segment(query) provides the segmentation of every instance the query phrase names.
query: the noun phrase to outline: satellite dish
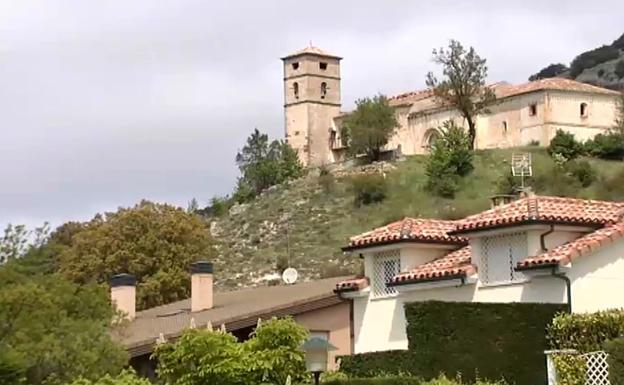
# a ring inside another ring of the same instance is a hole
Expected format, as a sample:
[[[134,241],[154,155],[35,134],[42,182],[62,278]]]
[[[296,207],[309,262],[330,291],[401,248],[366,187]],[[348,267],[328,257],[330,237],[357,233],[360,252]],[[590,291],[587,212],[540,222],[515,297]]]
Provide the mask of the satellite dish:
[[[296,269],[290,267],[286,269],[285,269],[282,275],[282,278],[285,284],[291,284],[295,283],[298,277],[298,273]]]

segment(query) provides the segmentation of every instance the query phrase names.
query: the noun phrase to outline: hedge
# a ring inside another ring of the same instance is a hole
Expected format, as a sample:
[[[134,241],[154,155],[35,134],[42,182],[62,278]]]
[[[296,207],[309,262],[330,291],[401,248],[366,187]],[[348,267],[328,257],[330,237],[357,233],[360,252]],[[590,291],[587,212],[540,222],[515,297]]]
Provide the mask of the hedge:
[[[352,377],[373,376],[379,373],[406,373],[428,380],[436,377],[441,373],[451,377],[461,373],[462,379],[468,383],[473,383],[479,378],[497,380],[502,379],[511,384],[524,385],[538,385],[547,383],[544,351],[547,347],[546,328],[556,314],[565,311],[565,305],[516,303],[504,304],[480,303],[454,303],[430,301],[405,304],[405,312],[407,323],[408,350],[359,354],[342,358],[341,369]]]
[[[607,360],[609,367],[609,379],[611,385],[624,385],[624,338],[618,338],[605,343],[605,350],[609,355]]]
[[[395,376],[391,376],[389,377],[365,378],[353,378],[342,380],[338,380],[324,381],[323,384],[326,385],[423,385],[422,379],[417,378],[413,377]]]

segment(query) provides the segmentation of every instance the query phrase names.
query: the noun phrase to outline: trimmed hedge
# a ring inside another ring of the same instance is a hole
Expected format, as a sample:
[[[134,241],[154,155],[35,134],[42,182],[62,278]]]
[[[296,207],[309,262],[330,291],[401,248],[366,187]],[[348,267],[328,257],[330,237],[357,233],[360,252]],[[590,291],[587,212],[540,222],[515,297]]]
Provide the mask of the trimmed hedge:
[[[624,385],[624,338],[618,338],[605,343],[605,350],[609,355],[607,360],[609,367],[609,379],[611,385]]]
[[[334,380],[323,382],[324,385],[423,385],[422,379],[412,377],[394,376],[389,377],[367,378],[354,378],[343,380]]]
[[[372,376],[382,373],[406,373],[428,380],[443,374],[454,378],[459,372],[466,383],[473,383],[478,378],[497,380],[502,379],[511,384],[524,385],[538,385],[547,383],[544,351],[547,347],[546,328],[556,314],[565,311],[565,305],[516,303],[506,304],[478,303],[454,303],[430,301],[405,304],[409,347],[408,351],[395,351],[360,354],[342,358],[341,370],[353,377]]]

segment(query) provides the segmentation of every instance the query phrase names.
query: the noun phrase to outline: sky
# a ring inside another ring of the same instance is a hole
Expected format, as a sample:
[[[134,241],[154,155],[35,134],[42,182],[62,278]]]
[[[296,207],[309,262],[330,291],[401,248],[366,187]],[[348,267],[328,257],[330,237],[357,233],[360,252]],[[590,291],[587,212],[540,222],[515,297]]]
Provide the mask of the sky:
[[[255,127],[275,138],[283,138],[283,101],[281,57],[311,44],[342,57],[342,104],[347,111],[357,98],[383,93],[389,95],[423,88],[426,72],[437,69],[431,61],[431,50],[455,39],[475,49],[489,64],[489,81],[521,82],[551,62],[569,63],[579,52],[612,42],[623,33],[624,1],[478,1],[318,0],[307,2],[274,1],[136,0],[0,0],[0,226],[9,223],[37,226],[47,221],[55,225],[71,220],[89,220],[97,212],[113,211],[147,199],[184,206],[193,198],[206,205],[212,196],[231,193],[238,173],[233,157]]]

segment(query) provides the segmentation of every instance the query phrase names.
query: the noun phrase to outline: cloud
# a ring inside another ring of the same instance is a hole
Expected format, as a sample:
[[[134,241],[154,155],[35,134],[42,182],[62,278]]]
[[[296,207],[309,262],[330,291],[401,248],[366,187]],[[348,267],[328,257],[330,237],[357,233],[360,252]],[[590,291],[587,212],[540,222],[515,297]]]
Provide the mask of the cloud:
[[[316,1],[307,5],[273,0],[213,2],[194,0],[165,1],[139,0],[121,2],[44,0],[37,2],[0,2],[0,222],[38,224],[47,219],[57,224],[67,220],[85,220],[100,211],[131,205],[144,198],[184,205],[194,196],[205,204],[211,196],[231,192],[237,173],[232,157],[255,126],[277,138],[283,134],[281,56],[312,43],[343,57],[343,104],[348,110],[357,98],[380,92],[391,94],[424,87],[424,73],[435,68],[430,60],[431,50],[454,38],[474,47],[488,60],[491,80],[519,82],[551,62],[569,62],[578,52],[609,42],[621,34],[621,16],[624,6],[621,2],[470,1]]]

